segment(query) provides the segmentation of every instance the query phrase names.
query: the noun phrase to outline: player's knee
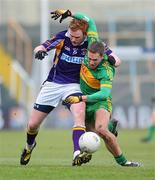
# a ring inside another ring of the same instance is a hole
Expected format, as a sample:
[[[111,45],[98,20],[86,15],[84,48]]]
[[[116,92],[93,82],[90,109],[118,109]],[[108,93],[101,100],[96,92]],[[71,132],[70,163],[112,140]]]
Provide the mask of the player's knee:
[[[106,129],[99,127],[97,128],[96,129],[97,133],[104,139],[102,140],[109,141],[110,141],[111,137],[110,139],[109,131]]]
[[[34,123],[36,122],[30,121],[29,120],[27,127],[28,130],[37,130],[39,128],[39,124]]]
[[[97,133],[101,135],[103,137],[105,137],[107,134],[107,130],[102,127],[103,126],[100,126],[96,127],[96,129]]]

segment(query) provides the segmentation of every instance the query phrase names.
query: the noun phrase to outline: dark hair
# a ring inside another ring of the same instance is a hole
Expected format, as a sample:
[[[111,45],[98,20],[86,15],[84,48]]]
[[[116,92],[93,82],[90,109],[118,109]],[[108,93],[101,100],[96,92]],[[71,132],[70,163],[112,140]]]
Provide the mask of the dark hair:
[[[88,23],[86,21],[77,19],[72,19],[72,20],[69,25],[69,27],[72,31],[76,31],[80,29],[83,33],[84,34],[88,33],[87,32],[88,27]]]
[[[93,42],[89,45],[88,50],[93,53],[97,53],[101,55],[99,56],[103,56],[105,49],[105,47],[103,43],[98,41],[95,41]]]

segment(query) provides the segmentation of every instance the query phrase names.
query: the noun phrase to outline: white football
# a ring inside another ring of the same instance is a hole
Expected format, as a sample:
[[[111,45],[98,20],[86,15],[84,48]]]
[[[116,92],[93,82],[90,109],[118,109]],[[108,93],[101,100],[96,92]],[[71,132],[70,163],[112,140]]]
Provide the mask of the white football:
[[[87,132],[82,135],[81,136],[79,139],[79,145],[82,152],[87,152],[92,153],[96,152],[99,148],[100,144],[100,138],[96,133],[92,132]]]

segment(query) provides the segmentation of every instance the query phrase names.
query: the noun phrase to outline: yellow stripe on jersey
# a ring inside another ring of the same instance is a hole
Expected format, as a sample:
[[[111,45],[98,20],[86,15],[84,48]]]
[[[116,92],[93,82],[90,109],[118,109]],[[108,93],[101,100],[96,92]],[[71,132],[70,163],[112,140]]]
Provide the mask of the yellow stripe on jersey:
[[[108,110],[111,114],[112,110],[112,103],[110,98],[108,96],[107,100]]]
[[[59,60],[59,58],[58,57],[64,44],[64,40],[62,40],[56,47],[56,58],[54,64],[56,66]]]
[[[98,36],[98,33],[96,32],[91,31],[93,32],[88,32],[87,35],[88,35],[91,36],[89,35]]]
[[[112,85],[108,84],[101,84],[101,87],[105,87],[112,88]]]
[[[82,63],[80,74],[81,79],[84,81],[85,81],[86,84],[92,88],[96,89],[100,89],[100,81],[96,79],[86,66],[85,67]]]

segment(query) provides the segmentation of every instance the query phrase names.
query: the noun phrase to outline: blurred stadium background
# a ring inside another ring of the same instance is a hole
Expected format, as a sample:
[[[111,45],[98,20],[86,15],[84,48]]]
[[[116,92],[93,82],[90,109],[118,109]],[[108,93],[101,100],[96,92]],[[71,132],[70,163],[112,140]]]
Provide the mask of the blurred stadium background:
[[[65,20],[62,24],[55,22],[50,19],[50,11],[57,9],[69,9],[73,12],[81,11],[95,19],[100,36],[116,53],[122,59],[122,64],[117,70],[113,88],[113,117],[120,120],[120,127],[125,128],[145,128],[149,126],[151,122],[151,97],[155,95],[155,10],[155,0],[107,0],[62,0],[0,0],[0,130],[5,128],[14,129],[24,128],[41,84],[45,79],[52,62],[51,61],[53,52],[50,53],[48,58],[41,62],[34,60],[33,51],[34,47],[58,32],[67,28],[69,20]],[[46,121],[43,125],[44,127],[63,128],[68,128],[72,126],[72,117],[68,111],[61,106],[48,116]]]

